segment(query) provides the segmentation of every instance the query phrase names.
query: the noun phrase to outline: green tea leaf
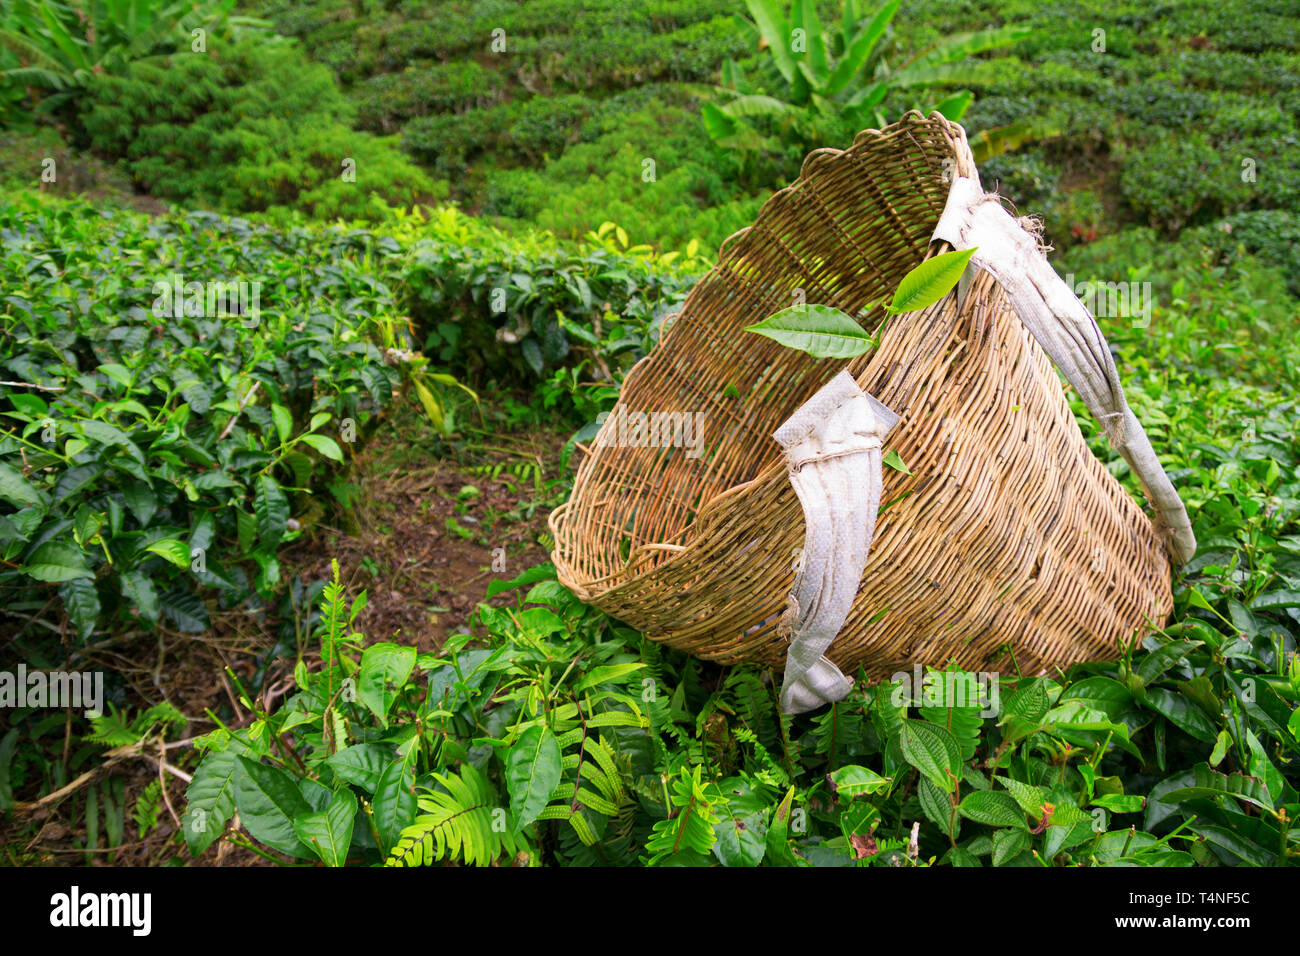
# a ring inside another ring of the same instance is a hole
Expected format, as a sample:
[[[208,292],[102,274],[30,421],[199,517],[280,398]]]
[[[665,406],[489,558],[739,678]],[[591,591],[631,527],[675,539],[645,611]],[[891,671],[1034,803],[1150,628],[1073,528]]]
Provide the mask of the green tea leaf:
[[[279,851],[295,856],[303,856],[305,852],[294,825],[296,818],[312,813],[312,809],[303,797],[293,777],[283,770],[259,762],[240,755],[236,757],[243,772],[237,775],[235,785],[235,798],[241,823],[256,840]]]
[[[130,571],[121,575],[120,584],[122,596],[137,610],[142,620],[152,625],[157,622],[160,611],[158,598],[151,580],[140,571]]]
[[[1163,687],[1148,687],[1143,701],[1144,705],[1160,713],[1176,726],[1196,739],[1212,744],[1216,741],[1217,733],[1214,725],[1201,709],[1185,697]]]
[[[1060,701],[1079,700],[1091,708],[1106,714],[1109,719],[1114,720],[1123,709],[1128,706],[1132,699],[1132,695],[1128,688],[1115,679],[1104,676],[1094,676],[1074,683],[1065,688],[1060,697]]]
[[[818,358],[851,358],[865,353],[874,347],[875,342],[853,319],[839,309],[818,305],[803,305],[782,310],[746,330],[772,339],[782,345],[802,351]]]
[[[272,404],[271,409],[272,418],[281,444],[287,442],[292,432],[292,416],[288,409],[278,404]]]
[[[317,451],[325,457],[338,462],[342,462],[344,457],[340,447],[333,439],[323,435],[315,434],[303,434],[300,440]]]
[[[167,593],[159,600],[159,608],[163,615],[179,630],[186,633],[202,633],[210,627],[210,620],[207,608],[198,595],[182,586],[177,586]]]
[[[357,796],[349,789],[345,787],[335,792],[324,810],[297,815],[293,822],[294,831],[303,844],[312,848],[327,866],[338,867],[345,863],[351,843],[353,826],[359,806]]]
[[[371,645],[363,653],[357,679],[357,697],[386,727],[388,712],[415,665],[417,652],[414,647],[387,642],[382,642]]]
[[[37,580],[47,582],[64,582],[79,578],[93,578],[94,574],[87,565],[83,552],[71,546],[58,541],[48,541],[34,549],[23,568],[28,575]]]
[[[262,548],[272,548],[282,540],[289,515],[289,505],[287,497],[277,481],[268,475],[260,475],[257,480],[257,491],[254,501],[254,512],[257,522],[258,541]]]
[[[148,545],[145,550],[160,556],[179,568],[188,569],[190,564],[190,552],[184,543],[174,538],[169,538],[156,541]]]
[[[543,725],[536,725],[527,729],[509,749],[506,759],[506,781],[517,829],[521,829],[534,821],[548,803],[562,776],[562,754],[559,744],[550,728]]]
[[[882,465],[890,468],[909,476],[913,474],[901,457],[901,455],[895,449],[891,449],[882,457]]]
[[[402,830],[414,822],[417,811],[417,800],[414,788],[414,754],[417,748],[413,746],[408,756],[392,762],[381,772],[373,790],[372,810],[374,814],[381,849],[387,856],[399,840]]]
[[[1190,831],[1203,837],[1210,843],[1221,848],[1249,865],[1263,867],[1270,867],[1278,864],[1276,854],[1260,846],[1253,841],[1225,827],[1197,822],[1190,827]]]
[[[226,825],[235,809],[235,781],[241,769],[234,753],[229,751],[211,751],[204,756],[186,789],[186,805],[182,818],[183,834],[192,856],[198,857],[223,833]]]
[[[944,298],[958,283],[976,247],[970,249],[943,253],[925,261],[909,272],[901,281],[888,308],[889,314],[897,314],[921,310]]]
[[[7,464],[0,462],[0,497],[19,508],[30,507],[46,507],[46,496],[24,478],[21,472]]]
[[[1214,767],[1218,765],[1223,759],[1231,745],[1231,738],[1226,730],[1221,730],[1217,736],[1214,747],[1208,761],[1209,766]],[[1296,715],[1300,715],[1300,710],[1296,710]],[[1295,714],[1292,719],[1295,720]]]
[[[75,578],[62,583],[59,592],[69,619],[76,628],[79,639],[86,641],[93,632],[98,620],[101,608],[97,587],[92,580],[84,578]]]
[[[380,775],[390,763],[391,748],[375,744],[362,743],[345,747],[327,758],[326,762],[340,780],[358,786],[365,791],[373,794],[377,788]]]
[[[1099,796],[1093,800],[1093,805],[1098,806],[1116,813],[1128,813],[1139,812],[1145,808],[1145,798],[1140,795],[1116,794],[1107,794]]]

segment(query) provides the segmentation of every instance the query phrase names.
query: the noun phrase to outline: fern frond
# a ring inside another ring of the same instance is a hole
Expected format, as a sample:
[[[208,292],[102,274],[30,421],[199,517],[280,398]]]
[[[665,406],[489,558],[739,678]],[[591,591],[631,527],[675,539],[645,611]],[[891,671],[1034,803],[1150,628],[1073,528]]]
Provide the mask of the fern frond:
[[[834,765],[838,765],[838,757],[851,756],[868,752],[866,735],[870,727],[863,712],[854,710],[850,699],[845,699],[813,718],[814,726],[812,733],[815,743],[814,749],[816,753],[826,755]]]
[[[614,802],[620,802],[624,799],[626,792],[622,782],[621,774],[616,762],[616,756],[606,739],[602,736],[596,741],[588,738],[584,746],[604,772],[605,776],[610,788],[608,795]]]
[[[465,764],[460,774],[434,774],[434,778],[447,792],[428,791],[417,799],[420,813],[412,825],[404,829],[385,866],[420,866],[443,860],[461,860],[469,865],[486,866],[507,853],[514,854],[518,847],[504,809],[500,807],[488,780],[470,764]]]
[[[608,727],[623,726],[641,728],[648,726],[648,720],[636,714],[623,711],[607,711],[596,715],[587,720],[587,726],[592,727]]]
[[[920,696],[918,711],[924,719],[949,730],[959,743],[964,761],[973,757],[978,744],[982,720],[982,711],[987,704],[984,687],[975,674],[951,667],[945,670],[927,669],[924,687],[915,692]]]
[[[136,743],[141,736],[127,721],[125,713],[109,703],[109,713],[91,717],[92,731],[83,738],[87,742],[114,748]]]
[[[619,807],[610,801],[586,788],[578,788],[577,797],[581,804],[606,816],[615,816],[619,811]]]
[[[754,759],[758,766],[751,768],[755,777],[764,783],[783,789],[791,783],[788,772],[772,756],[753,731],[745,728],[737,728],[732,732],[738,742],[752,746]]]
[[[592,830],[590,825],[582,814],[578,812],[574,812],[569,816],[568,820],[581,842],[589,846],[596,844],[596,835]]]
[[[137,797],[133,813],[133,818],[137,826],[139,840],[145,838],[157,824],[160,815],[162,804],[162,786],[160,780],[155,779],[146,785]]]
[[[668,819],[656,822],[646,846],[646,865],[653,866],[685,852],[705,857],[711,853],[716,837],[715,828],[720,818],[718,810],[728,799],[714,784],[701,782],[702,768],[697,767],[692,771],[684,769],[674,778],[671,799],[678,812]]]
[[[604,737],[594,737],[588,733],[590,722],[557,737],[563,748],[579,744],[575,751],[562,755],[561,761],[566,777],[550,794],[550,803],[536,819],[567,821],[580,841],[589,847],[597,840],[606,824],[602,818],[612,818],[624,812],[624,806],[632,803],[618,765],[616,753]],[[589,782],[595,789],[583,785]]]
[[[597,842],[590,844],[584,843],[575,828],[564,828],[558,832],[558,852],[567,865],[584,867],[601,866],[633,866],[639,863],[637,856],[642,845],[649,837],[651,830],[650,825],[637,823],[642,818],[636,801],[630,799],[619,807],[619,815],[608,818]]]

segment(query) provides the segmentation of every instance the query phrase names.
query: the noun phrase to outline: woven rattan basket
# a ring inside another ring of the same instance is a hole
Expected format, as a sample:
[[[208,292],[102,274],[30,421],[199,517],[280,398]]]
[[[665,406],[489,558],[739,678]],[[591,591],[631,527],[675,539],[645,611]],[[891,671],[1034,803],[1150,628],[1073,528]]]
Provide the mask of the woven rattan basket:
[[[849,150],[817,150],[806,159],[799,180],[767,201],[754,224],[725,242],[717,266],[697,284],[655,348],[625,379],[618,412],[607,420],[579,467],[571,500],[550,517],[559,579],[579,596],[662,642],[709,660],[785,666],[782,707],[794,713],[843,696],[860,667],[871,680],[920,664],[1033,672],[1116,654],[1119,643],[1164,620],[1171,608],[1170,559],[1186,561],[1195,549],[1185,512],[1124,400],[1113,361],[1093,318],[1050,269],[1034,235],[982,191],[961,126],[914,112],[892,127],[862,132]],[[742,330],[799,300],[837,307],[876,330],[885,313],[862,313],[863,305],[887,298],[910,269],[939,251],[978,247],[962,284],[938,304],[888,321],[874,351],[846,362],[814,358]],[[1157,516],[1154,522],[1091,453],[1072,414],[1052,360],[1105,426],[1111,441],[1140,479]],[[628,438],[627,419],[640,413],[688,413],[696,443]],[[879,465],[887,449],[896,450],[912,474]]]

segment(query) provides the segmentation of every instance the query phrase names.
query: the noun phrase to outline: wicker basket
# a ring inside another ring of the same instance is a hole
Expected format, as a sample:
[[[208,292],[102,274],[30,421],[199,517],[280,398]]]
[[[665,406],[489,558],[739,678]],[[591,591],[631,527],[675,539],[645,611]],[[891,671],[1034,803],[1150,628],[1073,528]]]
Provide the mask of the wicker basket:
[[[1195,548],[1185,512],[1127,406],[1097,324],[1047,264],[1035,237],[981,191],[962,128],[938,115],[911,114],[889,129],[863,131],[847,151],[820,149],[807,157],[799,180],[767,201],[753,226],[726,240],[717,266],[697,284],[653,351],[626,376],[617,413],[608,419],[579,467],[571,500],[550,517],[559,579],[579,596],[660,641],[711,661],[786,665],[783,707],[805,711],[848,692],[847,672],[875,679],[919,663],[1032,672],[1115,655],[1121,642],[1164,620],[1171,609],[1170,560],[1187,561]],[[742,329],[800,300],[837,307],[876,330],[885,314],[860,310],[892,293],[902,277],[925,258],[954,247],[979,246],[961,286],[929,309],[889,319],[874,351],[846,362],[813,358]],[[1133,467],[1157,513],[1155,524],[1086,447],[1051,359],[1105,424],[1112,443]],[[628,413],[691,413],[698,443],[628,439]],[[882,445],[899,453],[911,474],[880,466]],[[808,444],[838,420],[840,431]]]

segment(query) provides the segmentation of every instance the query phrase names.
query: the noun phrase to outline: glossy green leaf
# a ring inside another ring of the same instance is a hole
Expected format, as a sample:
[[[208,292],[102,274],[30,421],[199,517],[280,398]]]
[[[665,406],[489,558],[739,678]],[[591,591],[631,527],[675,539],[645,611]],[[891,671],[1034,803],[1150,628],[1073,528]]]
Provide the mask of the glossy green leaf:
[[[956,287],[976,248],[939,254],[923,262],[903,277],[888,307],[889,314],[897,314],[921,310],[941,300]]]
[[[887,791],[891,784],[890,778],[884,777],[865,767],[854,765],[847,765],[839,768],[828,775],[832,793],[842,800],[850,800],[856,797]]]
[[[186,803],[182,817],[182,831],[192,856],[198,857],[222,834],[235,809],[235,781],[241,769],[234,753],[227,751],[207,753],[194,773],[186,791]]]
[[[818,358],[832,358],[845,359],[863,354],[874,347],[874,339],[850,317],[838,309],[820,305],[805,305],[788,308],[774,314],[756,325],[748,326],[746,331],[765,336],[787,347],[799,350]]]
[[[342,451],[337,442],[327,436],[316,434],[303,434],[300,440],[314,449],[325,457],[341,463],[344,459]]]
[[[303,797],[293,777],[283,770],[240,755],[235,757],[243,771],[235,776],[235,799],[242,825],[255,839],[269,847],[294,856],[303,856],[306,852],[294,826],[295,819],[313,812]]]
[[[35,548],[28,558],[23,568],[27,574],[38,581],[51,582],[64,582],[79,578],[93,578],[94,574],[88,566],[82,552],[73,546],[57,541],[49,541]]]
[[[389,711],[414,667],[417,653],[414,647],[388,642],[381,642],[372,645],[363,652],[357,680],[357,697],[386,726]]]
[[[560,747],[551,729],[543,725],[535,725],[526,730],[510,748],[506,757],[505,778],[511,801],[511,810],[519,829],[533,822],[548,803],[562,776],[562,756]]]
[[[289,503],[286,495],[275,479],[267,475],[262,475],[257,479],[254,509],[259,545],[264,548],[276,546],[283,538],[289,513]]]
[[[373,791],[372,807],[381,850],[387,855],[397,843],[403,830],[414,822],[417,810],[417,800],[414,788],[414,748],[408,755],[388,764],[379,776]]]
[[[175,566],[184,569],[188,569],[190,564],[190,553],[188,548],[182,541],[172,538],[158,540],[148,545],[145,550],[161,556]]]
[[[359,805],[356,795],[349,789],[345,787],[335,792],[324,810],[301,814],[293,819],[293,828],[299,840],[314,851],[327,866],[340,867],[346,862],[352,839],[352,832]]]
[[[46,496],[27,480],[23,476],[17,469],[0,461],[0,499],[4,499],[19,508],[30,507],[44,507],[46,503]]]

